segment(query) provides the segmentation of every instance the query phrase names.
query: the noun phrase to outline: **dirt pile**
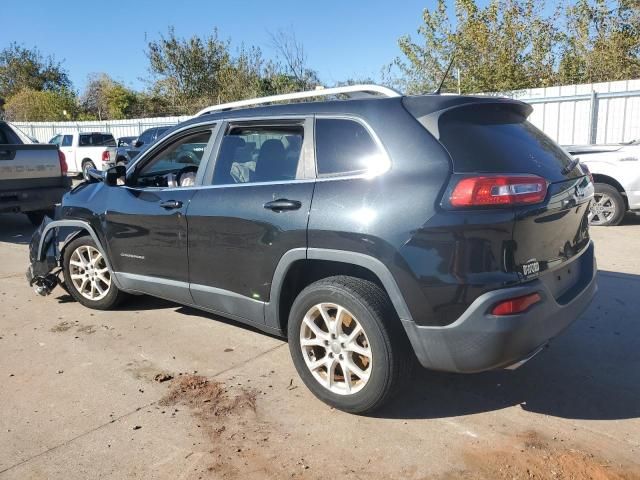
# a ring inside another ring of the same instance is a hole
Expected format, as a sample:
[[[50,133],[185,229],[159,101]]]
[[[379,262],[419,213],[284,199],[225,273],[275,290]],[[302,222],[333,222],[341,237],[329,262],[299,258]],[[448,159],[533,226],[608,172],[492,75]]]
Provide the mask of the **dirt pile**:
[[[555,480],[640,480],[640,470],[626,470],[603,459],[597,458],[594,454],[568,447],[558,440],[546,440],[535,432],[527,432],[515,438],[514,444],[495,450],[469,450],[464,453],[467,468],[463,471],[445,475],[446,479],[462,478],[473,480],[505,479],[512,480],[550,479]]]

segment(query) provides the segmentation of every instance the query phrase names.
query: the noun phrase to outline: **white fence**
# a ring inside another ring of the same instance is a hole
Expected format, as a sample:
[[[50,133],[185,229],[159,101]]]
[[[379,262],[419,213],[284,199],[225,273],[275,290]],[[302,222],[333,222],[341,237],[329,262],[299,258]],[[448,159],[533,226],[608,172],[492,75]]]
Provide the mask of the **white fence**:
[[[158,126],[174,125],[189,118],[188,116],[175,116],[171,117],[149,118],[122,120],[98,121],[70,122],[12,122],[25,133],[35,138],[40,142],[47,142],[58,133],[65,132],[111,132],[116,138],[128,136],[137,136],[142,133],[145,129]]]
[[[561,145],[582,144],[596,144],[615,143],[640,139],[640,79],[632,80],[541,88],[514,92],[511,96],[531,104],[535,108],[529,120]]]
[[[528,102],[535,108],[529,120],[562,145],[595,143],[600,144],[628,141],[640,138],[640,79],[624,81],[539,88],[513,92],[509,96]],[[64,131],[110,131],[116,138],[124,136],[137,136],[145,129],[155,126],[173,125],[188,118],[188,116],[109,121],[75,122],[19,122],[15,124],[21,129],[41,142],[46,142],[57,133]]]

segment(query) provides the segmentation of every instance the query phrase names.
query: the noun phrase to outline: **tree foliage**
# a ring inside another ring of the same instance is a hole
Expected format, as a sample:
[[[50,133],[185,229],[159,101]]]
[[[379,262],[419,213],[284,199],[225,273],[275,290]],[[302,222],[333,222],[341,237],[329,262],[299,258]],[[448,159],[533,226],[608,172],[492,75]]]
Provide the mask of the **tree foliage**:
[[[205,37],[193,36],[189,39],[177,37],[173,28],[169,28],[168,33],[160,36],[159,40],[149,42],[147,50],[151,73],[154,80],[150,89],[156,96],[166,98],[171,107],[184,113],[191,113],[201,107],[246,98],[309,88],[318,84],[317,74],[307,66],[307,59],[301,44],[292,32],[281,31],[271,35],[272,43],[277,55],[276,60],[267,60],[259,47],[242,45],[234,51],[229,40],[224,40],[219,37],[217,30]]]
[[[37,48],[30,49],[13,42],[7,47],[0,51],[0,98],[6,102],[8,98],[25,89],[36,91],[48,91],[53,92],[70,91],[71,85],[67,72],[53,56],[44,57]]]
[[[85,114],[96,119],[101,120],[121,119],[128,118],[131,113],[135,110],[138,98],[136,93],[113,79],[105,73],[99,73],[90,75],[84,92],[80,99],[80,104]]]
[[[498,92],[547,86],[560,83],[583,83],[640,77],[638,66],[640,34],[639,24],[640,6],[636,0],[580,0],[567,6],[545,5],[545,1],[527,0],[491,0],[482,7],[474,0],[455,0],[451,12],[444,0],[439,0],[434,8],[424,10],[417,37],[406,35],[399,39],[399,46],[402,54],[386,69],[385,80],[410,93],[422,93],[433,90],[443,76],[449,61],[455,56],[453,65],[460,78],[459,86],[461,93],[480,92]],[[445,91],[456,91],[458,85],[454,75],[446,78]]]
[[[76,99],[72,92],[65,90],[58,91],[36,90],[29,88],[24,88],[9,98],[4,106],[7,119],[14,121],[60,121],[71,120],[75,118],[78,112]]]

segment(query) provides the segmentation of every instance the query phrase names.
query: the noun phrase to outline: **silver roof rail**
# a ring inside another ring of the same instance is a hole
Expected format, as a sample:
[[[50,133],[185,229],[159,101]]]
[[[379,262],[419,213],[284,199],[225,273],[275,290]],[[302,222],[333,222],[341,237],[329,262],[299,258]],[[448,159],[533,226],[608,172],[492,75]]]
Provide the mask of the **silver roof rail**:
[[[377,95],[385,97],[400,97],[400,93],[390,88],[373,84],[363,84],[329,88],[319,88],[315,90],[268,96],[231,102],[207,107],[199,111],[195,116],[199,116],[208,113],[266,104],[276,102],[283,102],[308,98],[344,95],[353,97],[372,96]]]

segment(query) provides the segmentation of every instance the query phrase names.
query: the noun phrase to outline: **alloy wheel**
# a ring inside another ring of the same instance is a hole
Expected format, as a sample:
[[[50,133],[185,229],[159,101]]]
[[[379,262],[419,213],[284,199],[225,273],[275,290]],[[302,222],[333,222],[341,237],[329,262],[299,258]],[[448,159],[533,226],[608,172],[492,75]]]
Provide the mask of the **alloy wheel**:
[[[607,193],[596,193],[592,204],[590,208],[589,221],[591,225],[603,225],[609,222],[616,214],[616,205],[613,199]]]
[[[300,335],[300,344],[306,365],[316,380],[327,389],[334,393],[342,395],[348,395],[356,393],[364,388],[370,377],[372,369],[372,351],[366,333],[358,320],[347,310],[340,305],[329,303],[321,303],[312,307],[305,315],[301,324]]]
[[[111,286],[111,277],[104,258],[98,249],[89,245],[83,245],[74,250],[69,261],[70,277],[76,289],[84,298],[94,301],[100,300],[108,294]]]

